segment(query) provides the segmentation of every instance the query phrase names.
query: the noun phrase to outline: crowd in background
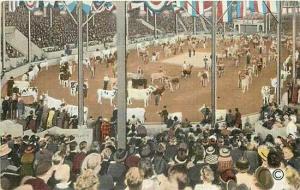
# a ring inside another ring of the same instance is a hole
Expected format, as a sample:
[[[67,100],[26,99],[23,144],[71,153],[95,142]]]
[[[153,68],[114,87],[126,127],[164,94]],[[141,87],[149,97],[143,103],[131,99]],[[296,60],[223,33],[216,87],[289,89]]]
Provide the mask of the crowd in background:
[[[193,126],[187,121],[181,122],[175,117],[166,122],[168,128],[152,136],[136,117],[129,118],[126,128],[127,139],[126,148],[120,148],[116,139],[116,124],[117,109],[115,109],[110,120],[101,117],[94,119],[89,117],[87,127],[93,130],[93,141],[91,145],[84,141],[79,141],[73,136],[46,134],[40,137],[35,135],[15,137],[9,134],[3,134],[1,140],[1,183],[2,189],[24,189],[45,190],[50,189],[63,190],[126,189],[132,190],[169,189],[193,189],[197,190],[212,189],[251,189],[296,190],[300,188],[300,145],[299,130],[292,134],[275,137],[268,135],[264,138],[254,132],[253,127],[248,121],[242,126],[240,115],[237,108],[234,114],[229,110],[223,123],[219,123],[214,129],[209,126],[210,109],[203,113],[205,118],[198,124]],[[280,110],[274,103],[263,107],[260,120],[267,123],[266,118],[279,118],[288,117],[288,122],[293,122],[297,114],[293,109]],[[163,111],[162,117],[168,114],[167,109]]]

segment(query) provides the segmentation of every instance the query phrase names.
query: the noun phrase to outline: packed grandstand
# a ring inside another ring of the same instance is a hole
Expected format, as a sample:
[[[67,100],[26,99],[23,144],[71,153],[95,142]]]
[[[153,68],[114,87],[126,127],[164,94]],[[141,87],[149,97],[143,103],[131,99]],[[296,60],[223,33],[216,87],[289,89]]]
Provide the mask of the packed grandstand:
[[[0,125],[1,189],[34,190],[124,190],[186,190],[190,189],[201,190],[296,190],[300,189],[300,40],[300,2],[296,1],[256,1],[158,1],[126,1],[126,23],[127,45],[125,50],[126,58],[126,89],[119,88],[117,34],[118,4],[114,1],[83,1],[81,5],[76,1],[1,1],[1,20],[1,118]],[[78,11],[83,11],[83,57],[82,64],[83,86],[79,83],[78,58]],[[126,91],[126,123],[118,127],[118,95],[121,90]],[[79,88],[83,88],[83,125],[79,124]],[[213,33],[212,16],[214,7],[216,11],[216,43],[212,44]],[[217,105],[215,109],[211,106],[214,88]],[[120,146],[118,139],[125,137],[126,141],[125,147]],[[118,132],[121,126],[125,129],[125,134]],[[281,87],[277,86],[279,77]],[[217,51],[212,51],[214,44]]]

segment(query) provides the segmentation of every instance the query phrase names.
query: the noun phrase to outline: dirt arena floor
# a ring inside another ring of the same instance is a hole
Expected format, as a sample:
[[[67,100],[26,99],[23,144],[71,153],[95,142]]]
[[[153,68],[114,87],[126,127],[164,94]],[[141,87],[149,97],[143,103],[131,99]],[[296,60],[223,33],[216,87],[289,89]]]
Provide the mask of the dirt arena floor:
[[[270,64],[264,69],[258,78],[253,77],[253,82],[250,86],[250,90],[243,94],[241,89],[237,88],[238,76],[238,71],[245,67],[246,58],[242,57],[242,63],[237,67],[234,66],[234,61],[230,59],[225,59],[225,74],[217,80],[217,109],[226,109],[238,107],[243,115],[259,111],[262,104],[262,99],[260,91],[262,86],[266,85],[270,86],[270,79],[276,77],[276,63]],[[153,96],[149,102],[149,106],[146,109],[146,122],[157,122],[161,120],[157,113],[162,109],[163,105],[166,105],[169,112],[182,112],[184,118],[187,118],[191,121],[198,121],[202,116],[198,110],[203,104],[210,105],[211,100],[210,89],[210,82],[207,87],[201,87],[200,80],[197,75],[202,68],[198,67],[193,67],[191,78],[180,80],[180,88],[172,93],[168,89],[163,95],[159,106],[155,106]],[[102,105],[98,104],[96,100],[96,93],[97,89],[103,88],[103,78],[105,73],[108,73],[111,78],[112,74],[111,67],[107,68],[104,64],[96,66],[96,76],[93,80],[87,69],[84,70],[84,78],[88,80],[89,87],[88,92],[88,96],[85,100],[85,104],[89,109],[89,115],[96,117],[100,115],[110,118],[112,113],[112,108],[109,100],[105,99]],[[66,103],[70,104],[77,105],[77,96],[71,97],[69,88],[63,88],[59,83],[58,76],[59,66],[51,66],[48,71],[44,70],[39,73],[37,78],[32,82],[32,86],[38,87],[40,93],[47,92],[51,96],[60,99],[64,99]],[[157,63],[141,64],[136,51],[130,52],[127,65],[127,72],[136,72],[138,65],[143,67],[145,77],[148,79],[148,84],[151,84],[150,77],[151,73],[158,72],[160,66],[167,71],[167,75],[172,76],[179,76],[181,72],[182,67],[178,65],[165,63],[164,58],[161,47],[150,47],[148,52],[152,52],[153,48],[161,50],[160,59]],[[185,52],[181,56],[176,54],[179,62],[189,59],[186,54],[187,50],[185,46]],[[133,100],[133,104],[128,107],[143,107],[143,101],[139,101]],[[210,43],[208,43],[206,49],[198,48],[196,54],[200,52],[210,52]],[[282,61],[288,56],[284,49]],[[77,73],[73,73],[72,79],[76,81]],[[218,51],[221,51],[223,47],[217,44]],[[204,60],[199,60],[192,58],[200,64]],[[157,81],[157,85],[161,84]],[[252,43],[250,48],[253,48]]]

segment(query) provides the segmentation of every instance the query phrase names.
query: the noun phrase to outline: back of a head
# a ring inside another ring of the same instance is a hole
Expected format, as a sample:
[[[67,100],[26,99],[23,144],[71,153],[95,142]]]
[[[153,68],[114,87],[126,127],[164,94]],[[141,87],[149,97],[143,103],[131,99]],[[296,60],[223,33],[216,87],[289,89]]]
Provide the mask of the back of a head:
[[[206,182],[212,182],[214,179],[214,173],[212,169],[211,169],[209,165],[207,165],[203,167],[200,171],[201,179]]]
[[[151,160],[148,158],[142,158],[139,163],[139,168],[143,171],[144,175],[145,180],[146,179],[152,177],[154,173],[152,166]]]
[[[80,150],[84,150],[87,146],[87,142],[86,141],[82,141],[81,143],[80,141],[79,148]]]
[[[255,171],[255,175],[257,183],[256,185],[260,188],[263,189],[269,189],[273,187],[274,183],[273,178],[271,173],[267,168],[261,167],[259,168]]]
[[[273,168],[277,168],[280,167],[282,159],[282,157],[278,152],[274,151],[270,151],[268,155],[267,160],[269,167]]]
[[[54,176],[57,181],[64,182],[68,182],[70,177],[70,169],[69,165],[65,164],[61,165],[59,165],[57,169],[57,173],[56,171]]]
[[[139,168],[135,167],[131,167],[126,174],[125,181],[126,185],[128,186],[129,190],[140,190],[142,189],[142,185],[144,178],[142,171]]]
[[[95,190],[97,189],[99,184],[99,180],[97,176],[95,175],[93,171],[88,169],[88,170],[83,171],[81,175],[79,176],[78,177],[74,185],[74,190]]]
[[[35,172],[36,176],[41,176],[45,174],[51,169],[52,165],[53,164],[49,161],[43,161],[41,162],[40,162],[37,164]]]

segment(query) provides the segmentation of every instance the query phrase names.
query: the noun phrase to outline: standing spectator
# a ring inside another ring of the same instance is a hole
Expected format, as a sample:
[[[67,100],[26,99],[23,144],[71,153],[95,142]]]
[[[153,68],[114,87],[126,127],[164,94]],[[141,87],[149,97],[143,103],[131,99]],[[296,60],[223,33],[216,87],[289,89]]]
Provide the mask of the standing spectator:
[[[35,170],[35,178],[31,178],[25,181],[25,184],[31,185],[33,189],[34,190],[50,190],[50,188],[47,184],[47,183],[49,179],[52,175],[53,171],[51,162],[45,161],[47,162],[43,162],[39,163],[38,164]]]
[[[25,111],[25,106],[24,102],[22,98],[18,98],[17,109],[17,115],[18,119],[21,119],[21,115],[22,117]]]
[[[69,180],[70,178],[70,167],[66,164],[62,164],[64,165],[59,165],[56,170],[55,175],[54,174],[55,180],[59,181],[60,182],[56,184],[54,188],[54,190],[72,190],[74,189],[69,186],[70,184]]]
[[[109,81],[109,77],[107,73],[106,76],[105,74],[103,81],[104,79],[104,83],[103,90],[107,90],[108,85]]]
[[[21,170],[20,175],[24,177],[25,176],[33,176],[34,174],[33,169],[33,165],[35,157],[34,150],[35,152],[35,147],[32,145],[28,145],[24,152],[23,156],[21,158]]]
[[[253,189],[255,189],[255,181],[254,176],[248,173],[248,172],[250,168],[250,164],[248,160],[243,157],[241,157],[236,163],[235,167],[237,171],[236,176],[237,180],[237,184],[239,185],[241,184],[245,184],[248,188]]]
[[[234,122],[235,118],[233,114],[232,115],[232,111],[233,110],[229,109],[227,114],[226,115],[225,121],[228,128],[229,127],[233,127],[234,126]]]
[[[204,166],[201,170],[200,172],[201,174],[201,179],[203,182],[203,184],[198,184],[195,186],[195,190],[208,190],[206,189],[213,190],[221,190],[221,187],[212,183],[214,180],[214,173],[212,169],[208,166]]]
[[[240,128],[242,127],[241,113],[240,113],[238,108],[235,108],[235,127]]]
[[[100,141],[104,142],[104,141],[107,136],[110,137],[111,129],[111,127],[109,123],[107,118],[104,118],[102,122],[101,129],[101,139]]]
[[[81,141],[83,142],[80,142],[79,146],[80,152],[78,152],[78,153],[74,155],[74,159],[71,161],[73,161],[72,164],[72,171],[73,177],[77,178],[77,175],[79,175],[81,170],[81,166],[83,161],[86,156],[87,150],[87,142],[85,141]]]
[[[4,120],[8,119],[7,118],[8,111],[10,110],[10,103],[9,98],[10,97],[6,96],[3,101],[2,104],[2,115],[1,119]]]
[[[228,169],[232,168],[233,164],[232,157],[231,157],[229,149],[225,148],[221,148],[219,152],[218,163],[218,170],[220,173],[226,170],[227,169]]]
[[[168,115],[169,115],[167,110],[167,106],[163,106],[163,109],[159,112],[159,116],[160,115],[163,122],[163,123],[167,124],[168,120]]]
[[[14,79],[15,78],[11,77],[10,78],[7,82],[7,96],[11,96],[13,92]]]
[[[94,174],[92,170],[88,169],[89,170],[85,170],[81,175],[79,175],[74,185],[74,189],[77,190],[97,190],[99,185],[99,180],[96,174]]]
[[[142,190],[143,188],[143,181],[144,177],[142,172],[139,168],[135,167],[131,167],[126,174],[125,182],[127,186],[128,187],[124,190]]]

